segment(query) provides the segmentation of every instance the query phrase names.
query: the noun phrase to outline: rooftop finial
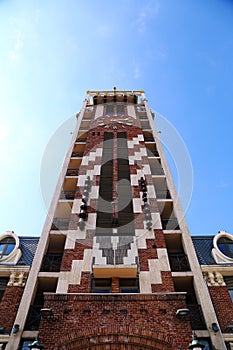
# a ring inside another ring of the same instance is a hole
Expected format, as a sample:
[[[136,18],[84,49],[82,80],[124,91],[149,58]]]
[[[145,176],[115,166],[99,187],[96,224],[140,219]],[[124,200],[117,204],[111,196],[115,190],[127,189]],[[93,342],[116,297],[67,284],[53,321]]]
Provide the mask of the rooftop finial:
[[[113,89],[114,91],[115,93],[116,91],[116,87],[115,85]]]

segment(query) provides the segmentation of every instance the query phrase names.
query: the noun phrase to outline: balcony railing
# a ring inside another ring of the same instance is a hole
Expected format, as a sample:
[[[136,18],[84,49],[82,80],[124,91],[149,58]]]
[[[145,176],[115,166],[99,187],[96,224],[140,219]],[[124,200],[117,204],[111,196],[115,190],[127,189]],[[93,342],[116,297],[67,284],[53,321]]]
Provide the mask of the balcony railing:
[[[175,254],[169,254],[169,260],[171,268],[171,271],[175,272],[182,271],[190,271],[189,260],[188,262],[187,256],[183,253],[179,253]]]
[[[71,158],[72,157],[83,157],[83,152],[72,152]]]
[[[144,141],[147,142],[155,142],[154,138],[152,137],[145,137],[144,135]]]
[[[60,195],[60,199],[67,200],[74,200],[76,191],[72,190],[74,191],[62,191]]]
[[[163,230],[179,230],[180,228],[178,224],[178,223],[177,219],[162,219],[162,226]]]
[[[54,218],[52,225],[51,230],[67,230],[69,226],[69,218]]]
[[[71,169],[67,169],[66,176],[78,176],[79,172],[79,169],[75,168],[73,169],[69,168]]]
[[[151,167],[151,174],[154,175],[164,175],[164,170],[161,168],[159,168]]]
[[[39,327],[41,316],[40,311],[43,307],[43,305],[31,305],[29,311],[25,326],[24,330],[28,330],[32,331],[40,329],[39,328]]]
[[[149,124],[147,125],[142,125],[142,130],[150,130],[151,132],[151,128]]]
[[[187,306],[190,311],[190,315],[191,325],[193,330],[205,330],[207,329],[204,318],[202,310],[200,305],[196,304],[188,304]]]
[[[87,139],[85,138],[78,138],[77,137],[76,142],[84,142],[85,143]]]
[[[147,149],[147,153],[148,157],[153,157],[151,156],[159,157],[159,154],[157,150],[153,150]]]
[[[171,196],[169,190],[165,190],[161,191],[162,190],[158,191],[156,189],[156,195],[157,199],[171,199]]]
[[[42,263],[41,270],[39,271],[44,272],[59,272],[60,270],[61,263],[62,259],[62,254],[56,253],[56,254],[49,253],[45,255]]]

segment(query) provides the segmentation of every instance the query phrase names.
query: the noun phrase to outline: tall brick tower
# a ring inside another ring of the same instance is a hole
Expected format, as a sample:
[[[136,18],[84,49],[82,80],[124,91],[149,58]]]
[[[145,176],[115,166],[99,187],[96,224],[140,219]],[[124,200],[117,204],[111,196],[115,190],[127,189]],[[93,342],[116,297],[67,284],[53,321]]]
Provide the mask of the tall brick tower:
[[[210,325],[218,323],[208,293],[170,173],[154,124],[154,115],[151,111],[143,91],[119,91],[115,87],[112,91],[88,91],[82,109],[77,115],[77,123],[48,214],[33,263],[15,321],[19,326],[19,331],[10,337],[6,350],[17,349],[19,343],[27,344],[38,336],[47,350],[84,349],[147,349],[170,350],[187,349],[192,339],[192,331],[206,343],[211,342],[218,349],[226,349],[220,335],[210,331]]]

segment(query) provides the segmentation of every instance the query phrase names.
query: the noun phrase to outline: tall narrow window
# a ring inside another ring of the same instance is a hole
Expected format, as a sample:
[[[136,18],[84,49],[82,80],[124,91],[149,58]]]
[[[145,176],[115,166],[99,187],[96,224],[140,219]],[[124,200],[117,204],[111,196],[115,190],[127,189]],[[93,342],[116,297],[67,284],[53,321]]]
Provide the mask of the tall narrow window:
[[[125,110],[125,105],[123,104],[117,104],[117,114],[124,114]]]
[[[130,178],[130,170],[128,157],[127,134],[126,132],[119,132],[117,135],[117,140],[118,174],[118,211],[119,209],[118,216],[118,234],[127,236],[134,235],[134,219],[132,201],[132,192]]]
[[[113,114],[114,112],[114,104],[107,104],[106,107],[106,114],[109,115]]]
[[[112,200],[113,178],[113,140],[114,134],[110,132],[105,132],[104,135],[103,151],[102,160],[100,179],[99,195],[98,204],[98,208],[96,226],[96,235],[103,236],[101,235],[106,235],[110,236],[112,233]]]

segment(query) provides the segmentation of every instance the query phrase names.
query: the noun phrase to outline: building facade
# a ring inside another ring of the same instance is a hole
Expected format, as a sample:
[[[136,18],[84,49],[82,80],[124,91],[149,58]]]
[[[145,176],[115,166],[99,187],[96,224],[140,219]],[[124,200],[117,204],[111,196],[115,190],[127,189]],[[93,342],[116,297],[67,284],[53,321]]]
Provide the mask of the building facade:
[[[0,345],[8,350],[26,349],[38,336],[47,350],[84,349],[153,349],[174,350],[187,349],[192,340],[193,330],[206,349],[230,349],[232,326],[230,312],[232,305],[229,291],[232,257],[227,260],[228,266],[225,281],[222,272],[226,265],[219,256],[219,240],[212,253],[213,264],[202,263],[197,239],[192,241],[159,138],[154,125],[154,116],[143,91],[118,91],[115,87],[112,91],[88,91],[81,110],[77,115],[77,122],[33,261],[23,268],[28,271],[21,277],[22,266],[18,267],[19,255],[10,261],[14,249],[7,254],[7,237],[3,237],[2,259],[0,255],[0,267],[5,266],[5,275],[1,274],[4,285],[0,307],[1,314],[7,311],[12,295],[16,295],[15,309],[9,320],[0,320]],[[224,304],[226,296],[228,317],[224,320]],[[16,276],[18,286],[14,281],[12,274]],[[14,243],[18,238],[14,235]]]

